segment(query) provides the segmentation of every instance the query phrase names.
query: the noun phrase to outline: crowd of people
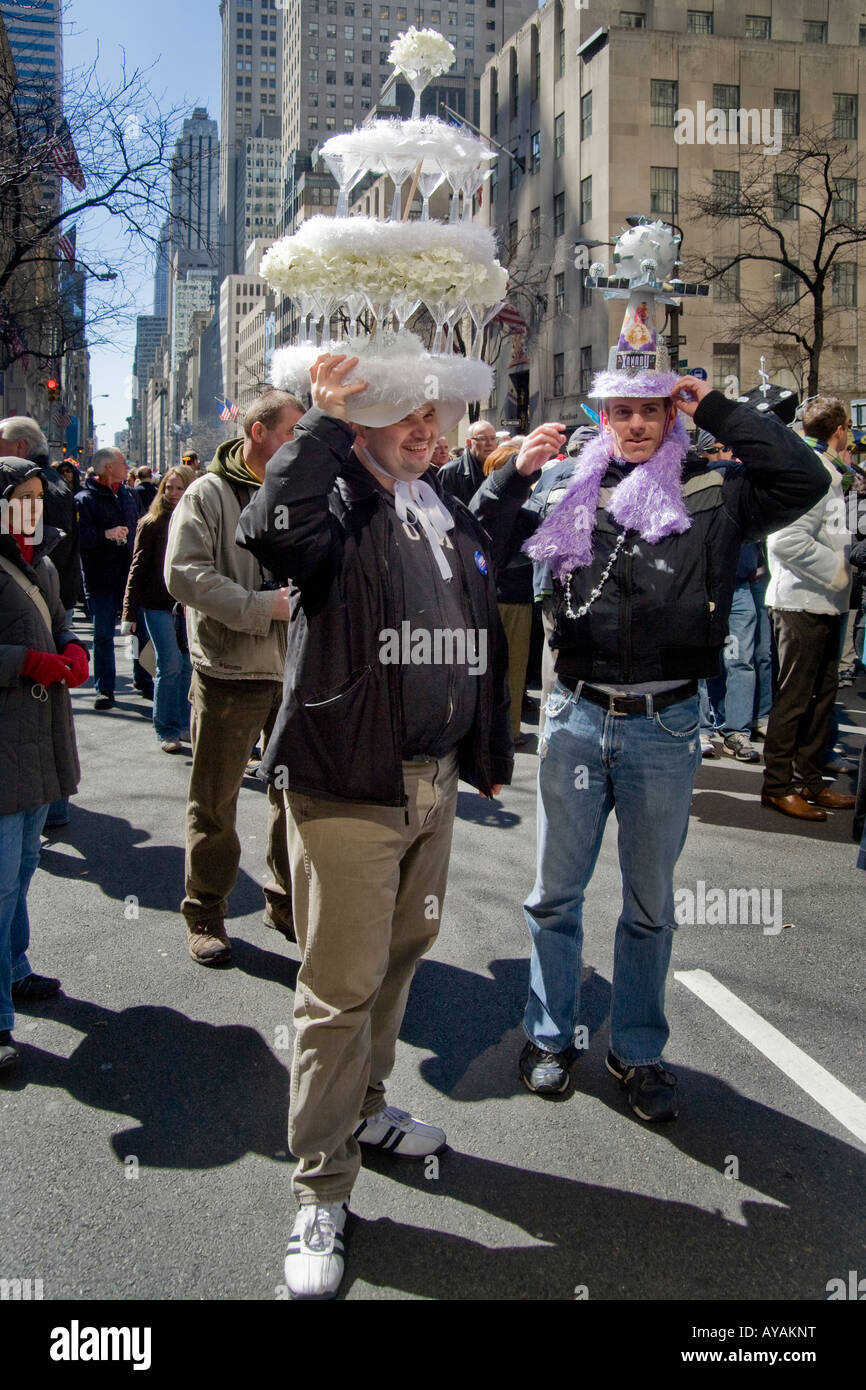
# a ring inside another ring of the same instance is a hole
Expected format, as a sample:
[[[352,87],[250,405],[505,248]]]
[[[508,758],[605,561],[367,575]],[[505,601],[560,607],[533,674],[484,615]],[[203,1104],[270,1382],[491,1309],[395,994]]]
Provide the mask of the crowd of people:
[[[172,755],[191,742],[182,910],[191,959],[211,969],[231,962],[227,903],[240,866],[237,797],[256,746],[270,805],[263,922],[299,947],[289,1129],[298,1210],[286,1257],[286,1281],[295,1298],[333,1297],[342,1279],[348,1203],[366,1146],[411,1159],[440,1152],[446,1133],[391,1103],[386,1090],[415,965],[439,932],[460,778],[491,799],[510,781],[522,724],[534,621],[542,625],[537,877],[524,909],[532,953],[519,1076],[532,1094],[558,1095],[569,1087],[580,998],[583,904],[610,811],[617,809],[623,901],[616,929],[608,1069],[643,1122],[673,1121],[679,1112],[678,1083],[662,1059],[669,1031],[663,1003],[674,927],[673,874],[687,834],[693,783],[702,755],[756,763],[764,739],[763,805],[809,823],[855,805],[823,780],[837,755],[834,711],[855,567],[866,568],[866,532],[852,551],[844,488],[866,491],[845,453],[850,418],[843,403],[823,396],[806,403],[800,431],[674,372],[600,374],[598,423],[571,432],[550,421],[515,439],[476,419],[452,458],[437,401],[379,407],[375,425],[359,420],[353,356],[322,354],[311,370],[311,406],[281,390],[262,395],[204,472],[194,458],[154,478],[141,468],[131,488],[122,451],[98,449],[84,478],[69,459],[51,467],[44,435],[26,418],[0,422],[0,622],[2,805],[0,809],[0,1068],[15,1065],[14,1000],[51,998],[61,984],[30,970],[27,895],[45,822],[64,823],[79,774],[69,692],[92,676],[96,711],[114,709],[116,623],[139,641],[133,680],[152,704],[157,750]],[[394,658],[383,634],[432,636],[435,625],[485,661]],[[90,657],[70,625],[79,602],[93,625]],[[847,647],[852,667],[863,655],[856,635]],[[154,649],[152,685],[143,639]]]

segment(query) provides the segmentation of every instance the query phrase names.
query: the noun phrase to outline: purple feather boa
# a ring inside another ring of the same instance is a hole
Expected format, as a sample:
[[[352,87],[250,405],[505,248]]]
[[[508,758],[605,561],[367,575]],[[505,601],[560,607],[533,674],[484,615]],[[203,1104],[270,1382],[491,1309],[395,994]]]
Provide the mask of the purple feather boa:
[[[679,416],[650,460],[633,469],[613,491],[606,510],[624,529],[637,531],[648,543],[654,544],[668,535],[684,533],[692,524],[683,501],[681,487],[682,462],[689,446],[689,438],[684,424]],[[562,500],[522,549],[535,561],[549,566],[561,583],[574,570],[587,566],[592,560],[592,537],[601,484],[611,462],[610,436],[606,431],[581,451],[573,481]]]

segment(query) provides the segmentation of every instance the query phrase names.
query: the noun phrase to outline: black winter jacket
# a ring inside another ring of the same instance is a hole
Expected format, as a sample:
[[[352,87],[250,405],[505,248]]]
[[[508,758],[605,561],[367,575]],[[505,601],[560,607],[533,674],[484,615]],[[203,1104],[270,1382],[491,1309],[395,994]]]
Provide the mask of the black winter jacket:
[[[0,567],[0,815],[32,810],[76,791],[80,775],[68,687],[62,682],[43,688],[20,672],[28,651],[61,651],[78,637],[66,628],[64,607],[60,599],[58,575],[48,557],[61,538],[57,529],[45,526],[40,544],[35,549],[32,565],[26,564],[11,534],[0,535],[0,552],[29,583],[37,585],[52,617],[50,634],[36,605],[8,573]]]
[[[76,497],[79,507],[81,558],[85,590],[89,593],[100,594],[113,593],[122,599],[131,562],[139,514],[135,499],[130,489],[122,484],[117,493],[90,477]],[[128,527],[126,541],[122,544],[106,539],[105,532],[120,525]]]
[[[467,446],[460,457],[440,468],[437,475],[441,489],[448,495],[456,498],[468,506],[476,492],[484,481],[483,465],[477,461]]]
[[[55,528],[61,533],[51,553],[51,561],[58,573],[61,601],[66,609],[74,607],[81,597],[81,577],[78,508],[74,493],[49,463],[42,467],[44,501],[43,524]]]
[[[693,526],[683,534],[669,536],[653,546],[632,532],[598,599],[581,620],[566,617],[563,586],[556,580],[553,598],[554,633],[550,645],[557,650],[556,671],[567,679],[617,685],[716,676],[726,635],[741,543],[786,526],[814,506],[829,488],[828,474],[812,450],[772,414],[762,414],[712,391],[699,404],[694,422],[733,449],[742,464],[726,466],[725,474],[686,462],[682,492]],[[493,540],[495,561],[501,565],[539,525],[539,514],[523,506],[532,480],[517,473],[513,461],[491,477],[472,505]],[[629,465],[613,466],[604,481],[593,534],[593,562],[572,576],[572,603],[577,610],[598,584],[621,530],[603,507],[605,490],[625,475]]]
[[[240,518],[236,539],[274,573],[293,582],[299,592],[291,620],[282,706],[262,764],[262,774],[273,783],[281,767],[287,769],[289,789],[334,799],[399,806],[404,804],[399,666],[379,660],[382,629],[399,630],[402,617],[396,583],[400,572],[387,506],[371,478],[351,466],[352,430],[340,420],[313,408],[297,423],[293,442],[283,446],[268,463],[265,481]],[[461,778],[488,795],[493,784],[509,782],[513,765],[506,684],[507,649],[499,618],[492,575],[488,572],[489,541],[465,507],[446,498],[455,521],[449,558],[463,588],[476,630],[489,633],[487,671],[477,677],[479,688],[474,723],[457,748]],[[436,488],[436,471],[428,470],[424,479]]]

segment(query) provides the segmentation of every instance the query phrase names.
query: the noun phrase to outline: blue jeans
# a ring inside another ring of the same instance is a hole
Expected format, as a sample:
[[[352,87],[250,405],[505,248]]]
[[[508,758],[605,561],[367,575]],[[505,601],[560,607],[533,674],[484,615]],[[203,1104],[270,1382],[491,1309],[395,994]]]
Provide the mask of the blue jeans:
[[[544,737],[539,755],[537,880],[524,909],[532,940],[530,991],[523,1024],[530,1039],[547,1052],[562,1052],[572,1043],[579,1013],[583,899],[597,860],[608,815],[616,808],[623,903],[615,934],[611,1013],[611,1047],[620,1061],[637,1066],[658,1061],[670,1033],[664,1012],[664,991],[675,925],[673,871],[686,839],[694,778],[700,761],[698,696],[667,706],[659,714],[618,716],[573,694],[557,683],[548,702]]]
[[[156,670],[154,681],[153,723],[158,740],[177,740],[190,725],[189,690],[192,671],[189,655],[180,651],[177,640],[174,618],[171,611],[148,609],[142,611],[156,654]]]
[[[729,632],[724,651],[726,678],[722,732],[726,736],[735,732],[749,734],[756,719],[764,720],[768,717],[772,702],[771,661],[771,630],[769,614],[763,602],[766,586],[763,581],[753,583],[746,581],[735,586],[729,622]]]
[[[95,690],[100,694],[114,696],[116,676],[114,642],[117,618],[120,606],[117,595],[113,593],[89,593],[88,601],[93,621],[93,673]]]
[[[40,836],[48,809],[46,804],[28,811],[0,815],[0,1030],[12,1029],[14,1022],[14,1012],[11,995],[11,984],[28,976],[32,971],[26,954],[30,935],[26,898],[30,883],[38,863],[40,846]]]

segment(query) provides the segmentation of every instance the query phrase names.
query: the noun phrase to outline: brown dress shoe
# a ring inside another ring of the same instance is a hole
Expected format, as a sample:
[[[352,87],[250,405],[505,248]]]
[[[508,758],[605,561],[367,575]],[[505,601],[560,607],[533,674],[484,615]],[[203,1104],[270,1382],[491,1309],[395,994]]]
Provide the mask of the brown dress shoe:
[[[831,809],[853,809],[855,805],[855,796],[837,793],[828,788],[822,788],[818,793],[813,793],[804,787],[800,793],[803,798],[813,805]]]
[[[231,945],[227,935],[224,922],[219,918],[188,924],[188,942],[190,956],[198,963],[209,966],[230,962],[232,955]]]
[[[811,821],[827,821],[826,813],[812,806],[800,795],[796,791],[783,796],[775,796],[765,793],[761,794],[761,803],[789,816]]]

